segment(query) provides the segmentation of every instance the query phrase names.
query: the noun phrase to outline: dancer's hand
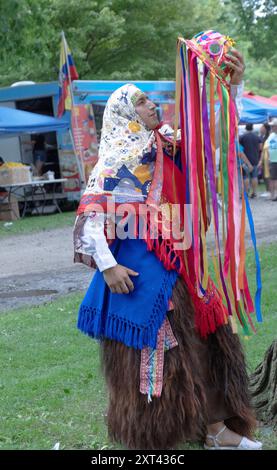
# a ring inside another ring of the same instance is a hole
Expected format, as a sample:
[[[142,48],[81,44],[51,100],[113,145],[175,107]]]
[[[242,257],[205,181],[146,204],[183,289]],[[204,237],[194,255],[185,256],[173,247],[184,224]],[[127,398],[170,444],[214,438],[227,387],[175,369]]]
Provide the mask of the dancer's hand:
[[[234,85],[238,85],[242,82],[245,69],[244,59],[242,54],[237,50],[233,48],[232,48],[230,53],[226,55],[227,59],[229,59],[226,63],[232,70],[230,74],[231,79],[230,80],[230,84]]]
[[[121,293],[127,294],[134,290],[134,285],[132,281],[129,276],[137,276],[140,274],[132,270],[119,264],[115,266],[107,269],[103,271],[103,274],[105,281],[109,287],[112,293],[123,294]]]

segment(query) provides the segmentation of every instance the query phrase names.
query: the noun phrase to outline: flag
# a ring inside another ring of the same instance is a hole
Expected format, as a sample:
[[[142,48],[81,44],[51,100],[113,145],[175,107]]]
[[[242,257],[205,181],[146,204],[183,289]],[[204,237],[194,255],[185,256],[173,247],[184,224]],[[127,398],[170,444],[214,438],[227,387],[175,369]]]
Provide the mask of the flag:
[[[59,84],[59,90],[58,113],[58,117],[60,117],[64,114],[65,110],[71,110],[72,105],[71,98],[71,92],[70,87],[72,81],[78,79],[78,75],[72,56],[65,39],[64,35],[62,35],[60,58]]]

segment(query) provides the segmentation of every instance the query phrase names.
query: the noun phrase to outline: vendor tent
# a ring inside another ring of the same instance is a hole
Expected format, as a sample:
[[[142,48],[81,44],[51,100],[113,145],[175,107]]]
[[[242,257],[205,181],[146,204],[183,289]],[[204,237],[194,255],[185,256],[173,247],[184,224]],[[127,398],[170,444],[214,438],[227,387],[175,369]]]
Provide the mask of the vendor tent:
[[[65,129],[69,129],[70,125],[69,121],[67,121],[49,116],[32,113],[11,108],[5,107],[0,107],[0,138],[6,138],[22,134],[43,133]]]
[[[240,121],[241,124],[246,123],[262,123],[268,120],[273,117],[277,117],[277,102],[275,98],[276,97],[268,98],[253,94],[252,92],[245,92],[242,99],[243,112]]]
[[[259,95],[256,94],[250,91],[248,92],[244,92],[243,95],[246,98],[252,99],[254,100],[270,106],[276,106],[277,95],[275,95],[271,97],[270,98]]]

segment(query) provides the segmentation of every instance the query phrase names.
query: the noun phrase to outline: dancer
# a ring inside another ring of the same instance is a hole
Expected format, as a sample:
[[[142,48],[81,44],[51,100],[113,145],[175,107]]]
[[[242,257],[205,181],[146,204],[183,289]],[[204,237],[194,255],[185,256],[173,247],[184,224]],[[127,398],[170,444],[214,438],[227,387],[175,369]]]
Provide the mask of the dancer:
[[[109,99],[105,108],[98,162],[92,172],[85,192],[80,203],[74,230],[75,262],[82,262],[97,269],[91,284],[80,307],[78,322],[80,330],[92,337],[100,339],[102,363],[108,389],[109,400],[107,423],[110,437],[131,449],[170,449],[186,440],[202,440],[207,448],[261,449],[262,444],[251,439],[255,426],[255,419],[249,403],[248,384],[243,353],[238,337],[233,331],[235,322],[230,320],[230,300],[223,279],[217,289],[207,272],[207,259],[203,245],[208,227],[208,176],[203,187],[204,194],[198,193],[197,229],[194,219],[195,200],[187,206],[188,197],[193,196],[193,178],[205,174],[198,166],[194,175],[184,162],[184,139],[189,133],[181,117],[181,132],[175,132],[177,143],[170,128],[159,123],[155,104],[140,90],[133,85],[127,84],[115,91]],[[230,63],[232,95],[241,81],[244,68],[242,56],[234,50]],[[173,209],[177,204],[182,209],[177,216]],[[222,298],[222,291],[227,300],[227,309]],[[234,307],[238,309],[238,303],[233,299]],[[191,184],[184,187],[188,177]],[[192,217],[192,228],[187,220]]]

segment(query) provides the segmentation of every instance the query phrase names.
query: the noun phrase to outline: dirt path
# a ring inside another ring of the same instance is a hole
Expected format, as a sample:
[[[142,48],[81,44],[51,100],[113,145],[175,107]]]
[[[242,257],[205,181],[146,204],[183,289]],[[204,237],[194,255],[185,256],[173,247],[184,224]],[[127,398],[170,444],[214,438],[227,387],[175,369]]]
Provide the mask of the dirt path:
[[[72,227],[45,231],[32,234],[8,237],[0,240],[0,256],[2,268],[0,275],[0,312],[26,305],[35,305],[49,301],[60,296],[72,292],[86,290],[93,276],[93,271],[85,266],[73,263],[72,234]]]
[[[26,305],[37,305],[74,291],[86,291],[94,272],[85,266],[78,264],[73,264],[72,253],[72,227],[67,227],[62,229],[50,230],[32,234],[6,237],[0,240],[0,258],[1,262],[0,283],[0,312]],[[272,202],[260,197],[250,202],[255,224],[257,240],[258,245],[277,241],[277,202]],[[249,229],[246,236],[247,244],[251,246]]]

